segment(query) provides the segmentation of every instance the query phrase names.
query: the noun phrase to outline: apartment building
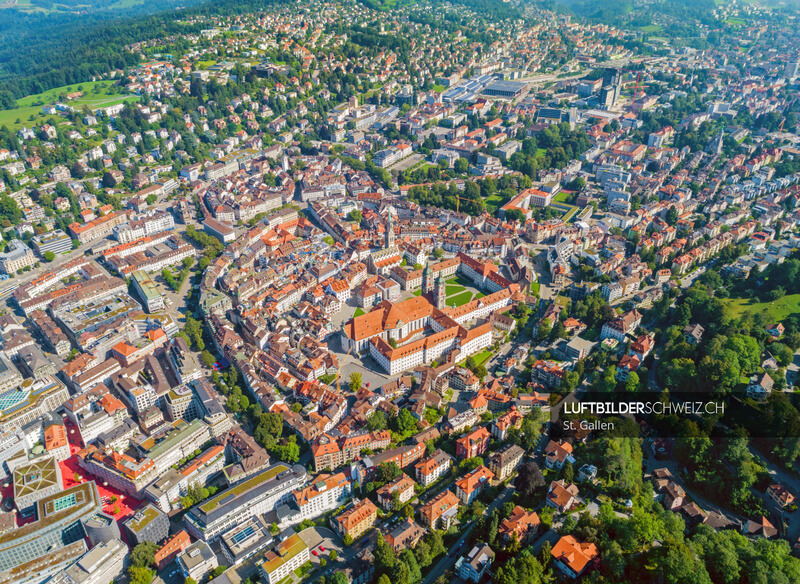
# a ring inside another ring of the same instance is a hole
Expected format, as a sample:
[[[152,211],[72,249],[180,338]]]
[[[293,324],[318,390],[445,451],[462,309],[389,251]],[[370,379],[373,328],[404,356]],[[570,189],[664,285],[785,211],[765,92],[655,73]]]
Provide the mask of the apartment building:
[[[374,525],[377,518],[378,509],[370,500],[365,499],[356,503],[350,508],[335,518],[332,523],[335,530],[343,537],[348,536],[354,540],[361,536],[361,535]]]
[[[300,512],[299,519],[302,520],[315,518],[344,504],[352,494],[352,484],[345,474],[340,472],[333,475],[321,474],[307,486],[292,492],[293,500]]]

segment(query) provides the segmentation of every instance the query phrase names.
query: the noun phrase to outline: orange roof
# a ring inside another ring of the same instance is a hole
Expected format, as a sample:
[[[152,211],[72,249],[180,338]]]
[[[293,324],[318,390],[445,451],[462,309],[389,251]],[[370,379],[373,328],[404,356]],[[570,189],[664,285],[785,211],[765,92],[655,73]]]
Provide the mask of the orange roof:
[[[486,482],[491,480],[496,476],[489,469],[482,465],[481,465],[456,482],[456,486],[462,491],[467,494],[470,494]]]
[[[588,563],[600,555],[595,544],[578,542],[573,536],[569,535],[561,538],[552,549],[551,553],[553,557],[561,561],[577,574],[581,573]]]
[[[47,451],[50,451],[67,445],[68,443],[65,427],[59,424],[52,424],[46,428],[44,433],[45,437],[45,447]]]
[[[181,530],[173,536],[167,540],[165,544],[160,549],[156,551],[154,558],[157,565],[164,559],[170,556],[171,554],[182,551],[188,547],[191,542],[188,534],[185,530]]]
[[[346,532],[357,526],[363,521],[367,519],[370,515],[377,514],[378,509],[370,500],[364,499],[337,517],[336,520]]]
[[[162,328],[158,328],[154,330],[148,331],[145,334],[146,337],[155,342],[159,339],[166,337],[166,334]]]
[[[126,342],[123,341],[114,346],[112,350],[126,357],[133,355],[137,350],[136,348]]]
[[[116,397],[110,393],[106,393],[99,401],[100,404],[106,412],[110,415],[121,409],[125,409],[124,404]]]

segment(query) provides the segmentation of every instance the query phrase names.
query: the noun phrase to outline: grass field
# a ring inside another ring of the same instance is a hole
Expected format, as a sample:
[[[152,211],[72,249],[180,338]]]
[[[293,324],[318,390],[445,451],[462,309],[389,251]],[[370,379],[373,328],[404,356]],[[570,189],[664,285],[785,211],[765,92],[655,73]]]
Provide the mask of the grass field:
[[[643,26],[637,27],[638,29],[639,30],[645,33],[653,33],[660,32],[663,28],[659,25],[646,25],[648,26]]]
[[[365,312],[362,308],[358,307],[355,311],[353,315],[353,319],[354,318],[362,315],[366,313]]]
[[[448,296],[446,300],[447,306],[461,306],[468,303],[472,300],[472,292],[465,291],[461,293],[454,296]]]
[[[464,291],[466,289],[462,286],[458,285],[446,285],[445,288],[445,293],[449,296],[459,293]]]
[[[87,82],[53,89],[17,100],[17,107],[9,110],[0,111],[0,127],[5,125],[10,129],[16,130],[24,126],[31,126],[43,119],[53,117],[58,119],[57,115],[45,116],[40,106],[59,102],[59,95],[81,91],[85,94],[81,98],[64,102],[76,109],[80,109],[85,105],[92,109],[113,105],[128,101],[135,101],[139,99],[137,96],[114,93],[108,93],[115,82],[110,80]]]
[[[482,365],[491,358],[493,352],[487,351],[483,351],[473,355],[476,365]]]
[[[729,299],[725,300],[726,314],[732,318],[739,318],[748,314],[766,313],[771,321],[781,321],[791,315],[800,313],[800,294],[791,294],[773,302],[755,302],[750,299]]]
[[[567,191],[561,191],[553,197],[553,202],[561,203],[565,203],[566,201],[572,193]]]
[[[737,18],[728,18],[725,22],[730,25],[738,27],[745,26],[746,22],[744,20]]]

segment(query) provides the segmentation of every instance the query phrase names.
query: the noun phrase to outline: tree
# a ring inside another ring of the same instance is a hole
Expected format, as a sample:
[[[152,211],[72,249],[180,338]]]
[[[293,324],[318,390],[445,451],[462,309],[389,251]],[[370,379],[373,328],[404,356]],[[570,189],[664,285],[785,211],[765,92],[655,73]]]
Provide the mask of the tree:
[[[454,164],[454,170],[460,174],[464,174],[468,172],[469,164],[466,158],[458,158]]]
[[[353,538],[348,534],[346,534],[343,539],[343,542],[346,547],[349,547],[353,542]]]
[[[130,555],[132,565],[138,567],[144,567],[146,568],[155,566],[155,554],[158,550],[159,546],[152,542],[144,542],[135,546]]]
[[[572,463],[567,461],[563,466],[561,473],[564,480],[568,483],[572,483],[574,480],[574,469]]]
[[[331,584],[350,584],[346,575],[343,571],[336,571],[333,575],[331,579]]]
[[[540,343],[546,339],[550,335],[552,328],[549,321],[544,320],[538,327],[534,339],[538,343]]]
[[[46,251],[43,256],[45,261],[50,262],[52,262],[55,258],[55,254],[51,251]]]
[[[155,576],[156,575],[154,571],[145,567],[132,566],[128,568],[129,584],[150,584]]]
[[[157,201],[157,197],[155,194],[151,194],[146,197],[146,202],[148,205],[152,205]]]
[[[535,491],[545,485],[545,480],[538,465],[534,462],[527,462],[519,467],[519,471],[514,483],[516,488],[522,497],[529,497],[533,495]]]
[[[640,380],[638,375],[634,372],[630,372],[626,381],[625,387],[625,391],[630,392],[636,392],[639,388]]]
[[[347,219],[352,222],[359,223],[361,222],[362,218],[362,213],[359,209],[355,209],[349,212]]]
[[[210,575],[210,579],[216,578],[218,576],[222,574],[227,570],[227,566],[223,565],[219,565],[211,571]]]
[[[384,430],[388,427],[388,425],[384,411],[379,410],[375,410],[367,419],[367,426],[368,430],[372,432]]]
[[[361,373],[357,372],[351,372],[349,379],[349,387],[351,391],[356,392],[361,388],[362,382],[362,377]]]
[[[338,552],[336,550],[332,550],[329,554],[329,558],[332,562],[333,561],[337,560],[338,556]]]
[[[215,357],[209,351],[205,350],[201,354],[201,360],[207,368],[211,368],[216,361]]]
[[[676,208],[673,204],[668,210],[665,217],[665,221],[669,226],[673,226],[677,224],[678,218],[678,213]]]

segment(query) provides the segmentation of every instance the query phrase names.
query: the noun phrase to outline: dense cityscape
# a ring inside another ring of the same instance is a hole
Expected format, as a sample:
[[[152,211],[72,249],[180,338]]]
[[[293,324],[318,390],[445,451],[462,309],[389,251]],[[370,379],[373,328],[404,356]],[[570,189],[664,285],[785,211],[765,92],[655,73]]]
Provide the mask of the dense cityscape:
[[[127,22],[107,15],[104,2],[82,5],[10,0],[2,5],[0,24],[15,14],[34,39],[29,59],[0,48],[0,494],[0,584],[486,584],[623,583],[748,584],[800,582],[800,11],[796,4],[657,2],[555,5],[535,2],[348,0],[172,6],[132,7]],[[65,31],[62,55],[35,64],[51,22],[72,32],[84,16],[91,44]]]

